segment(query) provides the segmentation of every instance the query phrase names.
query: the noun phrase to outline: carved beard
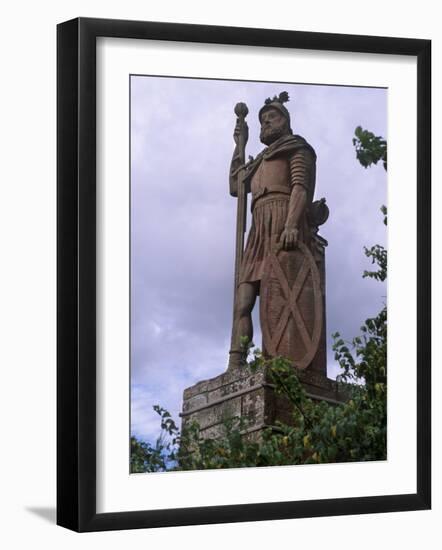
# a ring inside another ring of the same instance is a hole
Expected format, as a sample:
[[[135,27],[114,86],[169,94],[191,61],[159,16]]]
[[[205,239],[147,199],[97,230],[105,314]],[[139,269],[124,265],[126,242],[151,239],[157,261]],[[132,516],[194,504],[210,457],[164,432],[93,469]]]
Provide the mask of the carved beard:
[[[260,134],[260,141],[268,146],[284,135],[289,134],[289,132],[286,124],[276,127],[262,128]]]

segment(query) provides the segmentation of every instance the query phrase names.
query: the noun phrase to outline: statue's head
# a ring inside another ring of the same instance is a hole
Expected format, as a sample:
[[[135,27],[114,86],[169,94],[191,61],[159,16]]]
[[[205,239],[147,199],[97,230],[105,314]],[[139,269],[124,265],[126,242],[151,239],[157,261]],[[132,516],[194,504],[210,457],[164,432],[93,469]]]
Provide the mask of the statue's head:
[[[283,92],[273,98],[274,99],[267,98],[264,105],[259,112],[259,120],[261,124],[260,139],[265,145],[269,145],[284,135],[288,135],[293,134],[290,125],[290,115],[283,103],[288,101],[289,97],[287,92]]]

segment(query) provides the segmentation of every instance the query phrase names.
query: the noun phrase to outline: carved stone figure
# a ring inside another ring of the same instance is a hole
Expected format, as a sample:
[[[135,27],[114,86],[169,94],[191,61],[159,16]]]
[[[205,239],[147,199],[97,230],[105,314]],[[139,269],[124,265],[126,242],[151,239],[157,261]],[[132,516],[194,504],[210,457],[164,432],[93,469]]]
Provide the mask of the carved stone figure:
[[[183,408],[181,415],[183,429],[195,420],[199,424],[201,437],[215,439],[225,436],[224,419],[238,417],[247,419],[247,427],[243,435],[253,441],[259,441],[264,430],[280,421],[287,423],[292,421],[292,407],[285,397],[275,393],[264,367],[255,371],[243,366],[246,358],[242,337],[252,341],[253,333],[251,314],[258,295],[260,299],[260,322],[263,336],[262,349],[267,357],[280,355],[290,359],[307,394],[313,400],[324,400],[336,404],[345,399],[336,382],[327,378],[325,323],[325,247],[327,243],[318,233],[318,227],[326,221],[329,212],[324,199],[313,201],[316,171],[316,153],[303,137],[292,133],[290,115],[284,104],[289,98],[286,92],[267,100],[259,112],[261,128],[260,139],[267,147],[255,158],[245,162],[245,148],[248,137],[246,118],[249,108],[242,102],[234,107],[237,119],[234,135],[236,144],[230,170],[230,194],[237,198],[237,216],[234,315],[228,371],[210,379],[201,381],[184,391]],[[245,247],[244,243],[248,194],[251,194],[252,223]]]
[[[324,311],[325,303],[324,240],[317,234],[319,225],[325,222],[329,212],[324,199],[313,202],[316,173],[316,154],[311,145],[302,137],[292,133],[290,115],[284,103],[290,100],[286,91],[268,100],[259,111],[260,139],[267,147],[255,158],[245,163],[245,147],[248,137],[248,128],[245,119],[248,112],[247,106],[241,102],[235,108],[237,121],[234,133],[235,146],[230,171],[230,194],[238,199],[234,313],[231,347],[229,357],[229,369],[242,365],[245,360],[243,338],[253,341],[252,311],[258,295],[260,296],[260,319],[263,336],[263,353],[268,356],[281,355],[290,358],[295,366],[302,369],[311,366],[326,376]],[[247,193],[251,193],[252,222],[245,249],[244,243]]]

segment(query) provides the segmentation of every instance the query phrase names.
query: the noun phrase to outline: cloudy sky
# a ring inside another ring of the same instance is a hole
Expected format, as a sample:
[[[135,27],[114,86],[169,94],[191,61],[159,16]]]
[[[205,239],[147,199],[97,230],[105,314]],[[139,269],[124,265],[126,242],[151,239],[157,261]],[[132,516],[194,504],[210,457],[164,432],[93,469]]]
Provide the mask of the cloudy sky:
[[[177,420],[181,406],[183,390],[201,380],[219,375],[226,370],[230,338],[232,315],[236,201],[228,192],[228,172],[233,149],[234,105],[241,100],[249,106],[248,124],[251,131],[246,153],[254,156],[264,147],[259,141],[258,111],[265,99],[286,89],[291,99],[287,106],[291,114],[293,131],[307,139],[317,153],[316,200],[325,196],[331,215],[319,233],[329,241],[326,258],[328,375],[334,378],[338,372],[331,349],[331,334],[338,330],[347,340],[357,335],[363,320],[377,313],[385,300],[386,287],[378,282],[362,278],[362,271],[371,267],[363,252],[363,245],[386,244],[386,232],[379,209],[382,204],[387,204],[387,176],[381,165],[365,170],[356,160],[352,140],[355,127],[359,125],[387,138],[387,90],[369,88],[131,76],[131,412],[132,434],[151,441],[159,434],[158,416],[151,409],[157,403],[168,409]],[[255,310],[255,344],[261,346],[256,305]]]

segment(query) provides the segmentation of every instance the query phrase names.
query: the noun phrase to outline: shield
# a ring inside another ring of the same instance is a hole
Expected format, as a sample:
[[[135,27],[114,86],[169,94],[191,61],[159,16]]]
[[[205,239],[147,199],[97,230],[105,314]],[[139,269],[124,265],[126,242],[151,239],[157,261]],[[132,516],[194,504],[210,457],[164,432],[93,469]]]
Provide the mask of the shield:
[[[300,242],[294,250],[288,251],[281,250],[271,252],[266,259],[261,283],[260,296],[260,318],[263,337],[263,349],[268,356],[283,356],[291,360],[296,367],[304,369],[311,363],[317,351],[321,336],[323,317],[323,300],[320,283],[320,275],[314,259],[310,251],[304,243]]]

